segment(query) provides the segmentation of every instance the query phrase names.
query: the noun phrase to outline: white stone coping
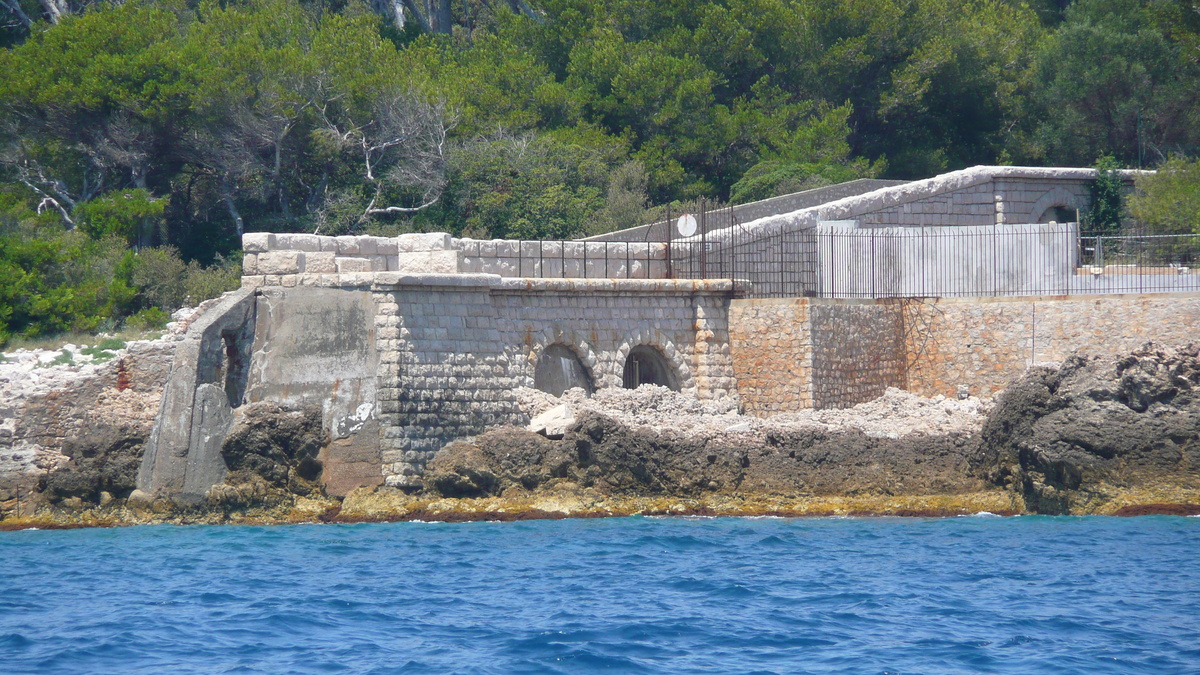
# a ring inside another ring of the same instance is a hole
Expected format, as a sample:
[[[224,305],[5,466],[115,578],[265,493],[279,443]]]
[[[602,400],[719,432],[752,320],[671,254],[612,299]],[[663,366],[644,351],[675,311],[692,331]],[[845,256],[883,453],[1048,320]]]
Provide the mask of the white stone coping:
[[[503,277],[492,274],[421,274],[377,273],[372,288],[381,289],[409,286],[431,286],[473,288],[486,288],[506,292],[548,292],[593,293],[599,292],[642,293],[730,294],[748,287],[750,282],[727,279],[692,280],[688,279],[620,279]]]
[[[724,295],[741,294],[750,289],[751,283],[745,280],[723,279],[643,279],[543,278],[503,277],[493,274],[458,274],[375,272],[371,273],[334,274],[252,275],[243,277],[243,288],[292,287],[314,287],[385,291],[409,287],[433,287],[468,290],[473,289],[512,293],[534,292],[591,293],[698,294]]]

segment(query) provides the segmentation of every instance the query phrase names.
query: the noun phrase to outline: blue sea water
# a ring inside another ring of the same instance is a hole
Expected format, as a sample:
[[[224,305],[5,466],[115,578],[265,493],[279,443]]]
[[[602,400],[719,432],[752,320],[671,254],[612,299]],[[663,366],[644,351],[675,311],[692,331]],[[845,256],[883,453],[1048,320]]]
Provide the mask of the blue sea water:
[[[634,518],[507,523],[174,527],[0,533],[0,673],[970,673],[1198,673],[1200,664],[1200,518],[1154,517],[1131,518],[769,519]]]

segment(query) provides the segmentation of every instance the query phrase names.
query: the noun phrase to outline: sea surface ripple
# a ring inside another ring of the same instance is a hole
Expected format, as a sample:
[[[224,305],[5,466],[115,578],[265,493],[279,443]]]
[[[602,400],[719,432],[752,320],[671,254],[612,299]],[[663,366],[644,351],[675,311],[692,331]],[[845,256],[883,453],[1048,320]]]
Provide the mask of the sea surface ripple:
[[[506,523],[163,527],[0,533],[0,673],[824,673],[1200,673],[1200,519],[1172,517],[1113,518],[789,519],[633,518]]]

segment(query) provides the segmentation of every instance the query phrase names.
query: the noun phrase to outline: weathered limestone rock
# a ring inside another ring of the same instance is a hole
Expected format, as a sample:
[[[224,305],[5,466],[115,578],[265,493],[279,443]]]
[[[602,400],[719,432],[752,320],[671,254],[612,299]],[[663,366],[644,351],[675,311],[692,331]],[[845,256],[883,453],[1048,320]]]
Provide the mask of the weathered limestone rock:
[[[976,470],[996,483],[1013,483],[1022,490],[1028,508],[1034,512],[1056,514],[1087,512],[1128,492],[1187,489],[1200,490],[1200,345],[1170,351],[1149,344],[1127,356],[1097,358],[1071,357],[1059,368],[1039,367],[1012,384],[1002,395],[983,432],[985,454],[981,456]]]
[[[532,432],[541,434],[552,439],[559,439],[564,436],[569,426],[575,422],[575,418],[570,407],[566,404],[562,404],[546,411],[533,418],[527,428]]]

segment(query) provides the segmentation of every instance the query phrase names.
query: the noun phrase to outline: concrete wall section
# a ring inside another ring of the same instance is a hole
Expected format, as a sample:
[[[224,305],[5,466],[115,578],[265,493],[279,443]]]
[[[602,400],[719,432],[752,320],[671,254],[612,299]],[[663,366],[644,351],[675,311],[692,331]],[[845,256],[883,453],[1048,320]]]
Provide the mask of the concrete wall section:
[[[176,349],[169,377],[161,400],[159,412],[142,458],[137,481],[138,488],[148,492],[159,490],[175,493],[186,499],[200,499],[208,488],[224,478],[226,469],[220,454],[220,446],[232,423],[232,409],[242,404],[240,393],[245,391],[248,373],[245,367],[254,333],[255,292],[247,287],[228,295],[191,325]]]
[[[250,380],[246,395],[247,403],[271,401],[288,408],[319,407],[331,442],[320,459],[324,467],[322,478],[329,494],[342,495],[357,487],[380,484],[379,426],[375,409],[378,360],[376,343],[375,306],[367,289],[339,289],[304,287],[262,289],[258,296],[254,345],[250,360]]]

